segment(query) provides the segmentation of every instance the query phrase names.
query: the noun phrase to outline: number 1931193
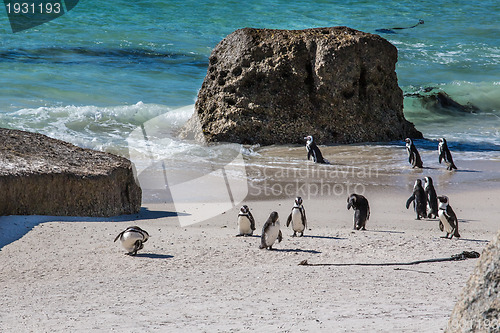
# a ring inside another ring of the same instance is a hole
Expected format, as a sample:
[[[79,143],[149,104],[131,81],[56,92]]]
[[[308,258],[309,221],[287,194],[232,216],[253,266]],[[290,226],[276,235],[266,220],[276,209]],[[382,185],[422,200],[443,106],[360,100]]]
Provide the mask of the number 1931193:
[[[11,3],[7,3],[5,4],[8,14],[57,14],[61,13],[62,9],[61,7],[61,3],[56,2],[52,3],[49,2],[45,3],[38,3],[40,4],[30,3],[15,2]]]

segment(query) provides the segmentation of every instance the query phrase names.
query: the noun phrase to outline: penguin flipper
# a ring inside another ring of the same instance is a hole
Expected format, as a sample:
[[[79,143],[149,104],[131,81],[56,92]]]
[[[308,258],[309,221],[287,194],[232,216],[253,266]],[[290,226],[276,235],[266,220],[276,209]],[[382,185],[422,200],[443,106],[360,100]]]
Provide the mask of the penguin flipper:
[[[292,219],[292,214],[291,212],[287,219],[286,226],[287,227],[289,227],[290,223]],[[293,212],[293,209],[292,210]]]
[[[248,212],[248,216],[251,223],[251,230],[256,230],[255,223],[255,221],[251,213],[250,212],[249,210]]]
[[[439,228],[442,233],[444,230],[444,226],[442,222],[440,220],[439,223]]]
[[[408,209],[410,205],[415,199],[415,195],[413,194],[414,195],[410,196],[406,203],[406,209]]]
[[[281,243],[282,239],[282,234],[281,230],[279,230],[278,237],[277,238],[279,243]]]
[[[114,240],[115,243],[121,236],[122,236],[125,231],[122,231],[122,232],[118,234]]]
[[[307,220],[305,210],[306,209],[302,207],[301,214],[302,218],[302,222],[304,226],[304,228],[307,228]]]

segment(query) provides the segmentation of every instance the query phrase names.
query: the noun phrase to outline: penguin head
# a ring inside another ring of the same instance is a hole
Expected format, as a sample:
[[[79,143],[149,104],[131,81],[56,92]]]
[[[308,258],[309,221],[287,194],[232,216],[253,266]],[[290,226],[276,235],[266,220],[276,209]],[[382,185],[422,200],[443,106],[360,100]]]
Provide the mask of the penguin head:
[[[426,186],[428,186],[433,185],[433,181],[431,177],[428,176],[424,178],[425,180]]]
[[[270,215],[270,217],[269,217],[271,220],[273,224],[279,220],[279,217],[277,212],[275,211],[273,211]]]
[[[308,144],[313,142],[313,137],[310,135],[309,134],[308,136],[304,137],[305,141],[306,139]]]
[[[356,194],[351,194],[347,199],[348,204],[347,207],[348,211],[351,207],[353,207],[357,200],[357,198]]]
[[[449,204],[449,200],[447,196],[439,196],[437,197],[439,204],[439,209],[446,209]]]
[[[299,206],[302,205],[303,201],[301,197],[299,196],[297,197],[296,197],[295,201],[295,205]]]
[[[421,179],[418,179],[415,181],[414,188],[421,187],[422,187],[422,183]]]
[[[244,214],[247,214],[249,211],[249,209],[247,205],[244,205],[240,208],[240,212]]]
[[[412,144],[412,140],[410,138],[406,138],[404,141],[408,144],[411,145]]]
[[[447,143],[446,139],[444,138],[439,138],[438,141],[440,144],[446,145]]]

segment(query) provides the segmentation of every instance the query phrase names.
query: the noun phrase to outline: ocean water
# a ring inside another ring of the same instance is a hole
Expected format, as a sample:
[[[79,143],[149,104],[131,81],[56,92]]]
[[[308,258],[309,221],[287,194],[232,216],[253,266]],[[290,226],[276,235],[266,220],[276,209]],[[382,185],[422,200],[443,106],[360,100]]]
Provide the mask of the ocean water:
[[[198,91],[206,73],[210,52],[219,41],[236,29],[246,27],[296,29],[330,26],[347,26],[370,33],[378,33],[396,46],[399,52],[397,71],[399,83],[405,94],[404,110],[406,118],[414,123],[427,139],[418,144],[425,150],[435,150],[437,137],[445,136],[454,150],[463,152],[463,159],[498,159],[500,152],[500,28],[498,22],[500,4],[497,0],[473,1],[307,1],[236,1],[142,0],[134,1],[111,0],[104,2],[82,1],[69,13],[51,22],[18,33],[12,34],[5,12],[0,28],[0,126],[38,132],[82,146],[116,153],[144,163],[141,169],[161,159],[179,160],[186,163],[172,163],[171,167],[186,167],[193,161],[214,160],[223,164],[240,151],[232,145],[226,150],[206,148],[175,139],[175,133],[191,115]],[[415,95],[429,95],[433,92],[443,92],[467,108],[463,110],[440,107]],[[260,154],[268,163],[277,157],[267,149],[247,146],[243,151],[249,158]],[[394,29],[390,34],[378,30],[414,26],[420,19],[426,23],[407,29]],[[387,144],[388,149],[401,149],[403,142]]]

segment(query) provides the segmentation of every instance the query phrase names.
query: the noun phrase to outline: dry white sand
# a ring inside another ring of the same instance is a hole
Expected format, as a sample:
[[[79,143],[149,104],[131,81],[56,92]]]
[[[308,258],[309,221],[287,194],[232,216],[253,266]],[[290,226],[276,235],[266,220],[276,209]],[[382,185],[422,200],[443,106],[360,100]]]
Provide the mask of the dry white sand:
[[[404,208],[408,193],[368,192],[372,214],[366,231],[352,231],[352,211],[346,211],[346,197],[318,198],[304,201],[310,223],[304,238],[291,238],[292,231],[284,227],[293,199],[248,202],[257,221],[257,234],[271,211],[279,211],[284,238],[275,251],[259,250],[259,237],[235,237],[237,208],[203,223],[180,228],[175,214],[158,210],[165,208],[151,205],[138,216],[106,219],[10,216],[0,218],[0,332],[235,332],[256,331],[291,332],[440,332],[446,327],[450,313],[477,261],[473,259],[456,262],[428,263],[410,266],[298,266],[300,261],[307,259],[309,263],[389,263],[448,257],[466,250],[481,251],[500,227],[498,198],[500,190],[487,189],[470,192],[458,192],[448,195],[460,221],[461,240],[442,239],[437,220],[415,221],[413,212]],[[151,237],[137,256],[131,257],[112,239],[129,225],[138,225],[148,231]]]

